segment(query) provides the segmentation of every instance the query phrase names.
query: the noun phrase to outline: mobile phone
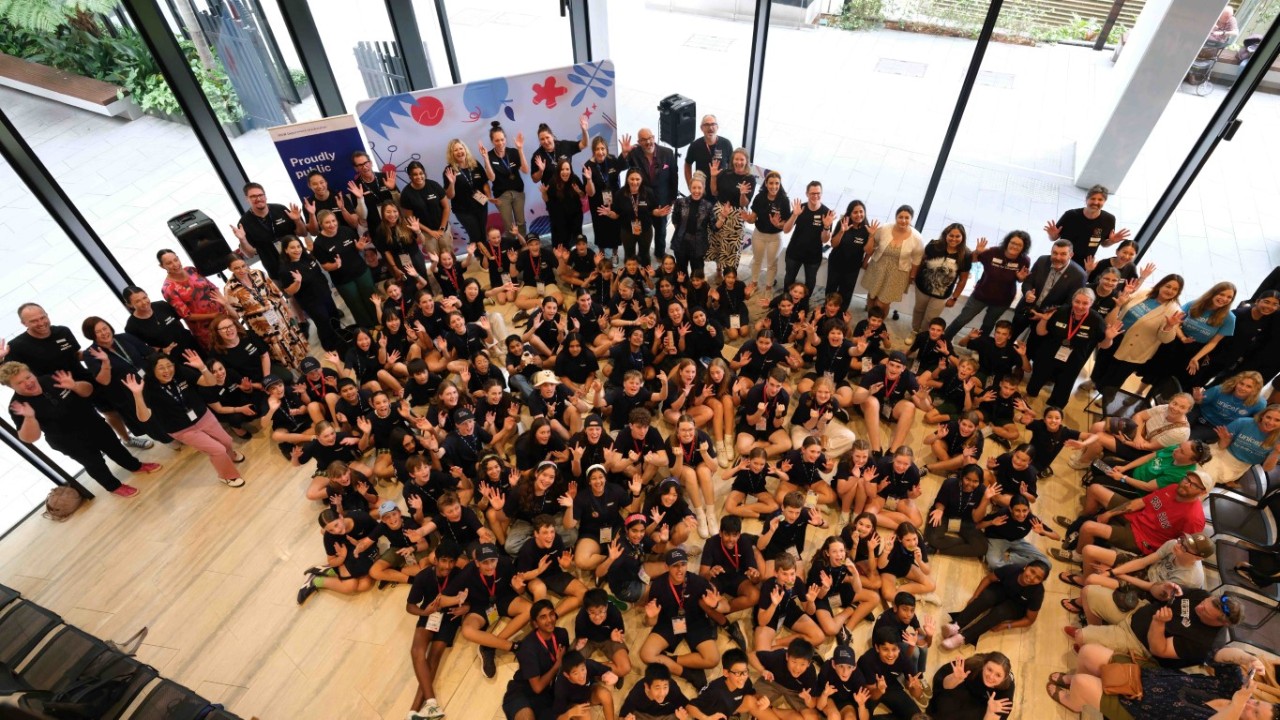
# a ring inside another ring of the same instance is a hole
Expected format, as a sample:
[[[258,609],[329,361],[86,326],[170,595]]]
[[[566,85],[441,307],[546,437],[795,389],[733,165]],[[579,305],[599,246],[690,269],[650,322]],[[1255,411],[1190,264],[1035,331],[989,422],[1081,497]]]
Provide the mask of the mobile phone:
[[[1092,466],[1094,469],[1105,475],[1109,475],[1113,469],[1111,466],[1099,459],[1093,461]]]
[[[1251,668],[1247,674],[1246,682],[1245,684],[1246,686],[1253,682],[1257,671],[1256,666],[1255,668]]]

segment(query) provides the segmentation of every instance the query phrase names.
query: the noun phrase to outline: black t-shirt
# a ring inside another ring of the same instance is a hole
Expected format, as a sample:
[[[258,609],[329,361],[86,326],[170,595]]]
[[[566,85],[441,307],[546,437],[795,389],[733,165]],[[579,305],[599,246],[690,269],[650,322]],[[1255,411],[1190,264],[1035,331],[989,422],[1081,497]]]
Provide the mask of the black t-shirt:
[[[1021,399],[1021,395],[1016,392],[1008,397],[1002,397],[997,387],[996,396],[993,400],[981,402],[978,407],[986,420],[992,425],[1004,425],[1012,423],[1017,412],[1016,401]]]
[[[445,451],[445,456],[449,466],[456,465],[460,466],[464,474],[469,478],[474,479],[478,462],[481,456],[487,451],[492,440],[492,435],[485,429],[479,426],[479,422],[484,420],[477,415],[477,425],[470,435],[465,436],[458,433],[456,428],[447,434],[441,446]],[[495,424],[499,421],[495,417]]]
[[[359,238],[353,229],[341,224],[332,238],[321,234],[316,236],[312,251],[313,257],[322,264],[331,264],[340,258],[341,267],[328,272],[334,284],[340,285],[356,280],[368,269],[361,250],[356,247]]]
[[[794,522],[789,522],[784,515],[778,515],[778,523],[776,529],[762,552],[763,556],[767,559],[771,559],[793,547],[797,553],[803,553],[809,517],[806,511],[802,510]],[[766,525],[762,534],[767,533],[768,525]]]
[[[517,149],[513,147],[507,147],[502,155],[498,155],[496,149],[490,149],[487,153],[486,159],[494,175],[492,183],[492,192],[495,198],[508,191],[524,192],[524,185],[520,170],[520,155]]]
[[[348,554],[345,564],[349,564],[358,558],[362,558],[368,561],[377,557],[378,549],[376,541],[371,544],[360,557],[355,554],[355,546],[359,541],[369,537],[376,530],[379,523],[365,513],[356,511],[347,515],[353,522],[353,528],[344,534],[335,535],[327,532],[323,533],[323,542],[327,556],[336,556],[339,548],[345,546]]]
[[[828,256],[828,265],[842,268],[846,267],[853,271],[860,266],[864,257],[865,247],[869,239],[869,228],[864,224],[858,227],[852,227],[844,232],[839,243],[834,245]],[[839,219],[836,225],[832,230],[834,240],[834,234],[839,232]],[[851,298],[843,298],[847,301]]]
[[[669,465],[674,463],[674,458],[669,448],[657,428],[651,425],[647,430],[645,437],[641,440],[635,439],[629,426],[620,426],[620,430],[613,442],[613,449],[624,456],[634,452],[639,456],[642,463],[646,454],[651,452],[664,454],[667,458]]]
[[[851,368],[851,364],[855,357],[854,352],[856,348],[853,342],[846,339],[836,346],[831,345],[829,340],[823,339],[817,347],[814,369],[819,376],[827,375],[838,385],[846,380]]]
[[[9,343],[9,351],[6,360],[26,363],[34,375],[49,375],[60,370],[69,371],[79,379],[87,379],[87,375],[78,358],[80,344],[70,329],[65,326],[51,326],[49,338],[36,338],[25,332],[13,338]]]
[[[624,430],[629,421],[629,415],[632,409],[643,406],[652,401],[655,394],[651,391],[642,388],[634,395],[628,395],[621,386],[607,391],[606,395],[607,405],[610,409],[609,428],[614,431]]]
[[[972,511],[979,505],[985,489],[981,483],[972,491],[965,492],[959,477],[953,476],[944,480],[930,508],[941,503],[945,519],[959,518],[967,524],[973,523]]]
[[[261,359],[267,351],[267,345],[261,338],[251,331],[246,331],[235,347],[216,351],[219,358],[228,369],[233,369],[243,377],[247,377],[256,382],[261,383],[264,377]]]
[[[329,446],[324,445],[317,439],[311,440],[302,447],[302,453],[299,459],[299,464],[305,464],[314,458],[318,470],[325,470],[332,462],[339,461],[349,463],[359,459],[363,454],[356,443],[351,443],[346,441],[357,439],[351,434],[344,432],[337,432],[334,444]]]
[[[721,173],[716,177],[717,190],[715,199],[722,203],[728,203],[736,208],[744,208],[750,205],[751,199],[755,194],[757,185],[757,179],[753,174],[740,175],[724,167],[724,161],[722,161]],[[743,183],[747,184],[746,201],[742,200],[743,192],[738,186]],[[708,191],[710,181],[708,177]]]
[[[759,412],[759,404],[766,404],[762,421],[765,425],[763,429],[756,425],[749,428],[762,432],[776,429],[775,421],[781,421],[789,404],[790,399],[787,390],[779,389],[772,399],[766,399],[765,394],[766,383],[758,383],[749,390],[738,412],[739,432],[747,431],[746,418]]]
[[[514,689],[528,696],[552,696],[554,692],[554,684],[550,684],[540,693],[535,692],[530,681],[547,673],[555,664],[554,655],[557,648],[570,648],[568,631],[558,626],[553,632],[553,638],[545,639],[535,631],[526,636],[515,652],[518,667],[508,686],[508,692]]]
[[[296,234],[296,223],[288,216],[287,209],[284,205],[268,202],[266,217],[260,217],[251,211],[246,212],[240,219],[248,244],[256,251],[261,261],[263,270],[274,278],[279,275],[280,261],[281,256],[277,244],[284,237]]]
[[[751,211],[756,217],[756,229],[760,232],[775,234],[782,232],[782,227],[774,224],[771,214],[777,212],[780,220],[783,224],[791,217],[792,209],[789,199],[783,192],[779,191],[776,197],[771,200],[768,196],[767,190],[761,189],[752,202]]]
[[[1166,668],[1186,668],[1206,662],[1215,647],[1219,646],[1225,638],[1225,632],[1223,628],[1206,625],[1199,618],[1195,611],[1195,606],[1212,595],[1208,591],[1184,587],[1183,594],[1171,603],[1173,617],[1165,626],[1165,636],[1172,638],[1174,652],[1178,657],[1173,659],[1154,658],[1157,663]],[[1139,607],[1131,616],[1130,627],[1137,638],[1146,646],[1149,629],[1156,612],[1164,605],[1156,603],[1149,603]]]
[[[979,355],[979,373],[994,382],[1001,378],[1011,375],[1022,366],[1021,358],[1014,348],[1012,342],[1007,342],[1004,347],[998,347],[991,336],[983,336],[972,340],[968,344],[968,348]]]
[[[877,365],[864,375],[858,384],[869,389],[873,385],[878,383],[882,386],[873,394],[881,402],[882,412],[887,408],[891,409],[900,401],[908,398],[919,389],[918,379],[910,370],[904,369],[896,380],[888,380],[886,376],[886,365]]]
[[[390,548],[396,550],[413,547],[416,543],[409,537],[408,532],[419,530],[421,526],[411,517],[401,512],[401,527],[393,529],[388,526],[386,522],[380,521],[375,529],[371,532],[370,536],[377,540],[381,538],[386,538]]]
[[[553,534],[551,545],[545,548],[539,546],[535,539],[531,538],[523,543],[515,559],[515,568],[518,573],[524,573],[537,569],[543,558],[547,558],[549,562],[541,577],[545,578],[564,573],[559,564],[559,558],[565,551],[565,544],[558,534]]]
[[[401,209],[410,213],[419,220],[422,227],[434,231],[440,231],[443,219],[445,192],[443,187],[437,182],[428,178],[422,189],[416,189],[411,185],[404,187],[401,191],[399,204]]]
[[[581,684],[571,681],[563,671],[556,676],[553,683],[553,690],[554,698],[551,717],[560,717],[574,706],[590,702],[593,694],[595,685],[605,673],[610,671],[609,667],[595,660],[587,659],[585,663],[587,674],[586,681]]]
[[[909,659],[905,653],[899,653],[896,661],[890,665],[882,661],[875,647],[871,647],[859,658],[856,667],[856,673],[860,675],[868,686],[876,684],[877,675],[883,677],[892,688],[895,682],[905,687],[908,677],[915,672],[913,661]]]
[[[489,606],[505,604],[515,597],[516,593],[510,584],[515,572],[513,562],[505,556],[500,556],[493,577],[485,577],[481,575],[478,563],[469,563],[449,584],[447,594],[455,595],[464,589],[468,590],[467,603],[473,613],[483,615]]]
[[[1019,471],[1012,466],[1012,452],[1000,455],[996,460],[996,466],[993,473],[1000,488],[1001,493],[1012,494],[1021,494],[1020,483],[1026,483],[1027,491],[1032,495],[1037,495],[1036,483],[1038,471],[1034,463],[1028,465],[1026,469]]]
[[[170,355],[176,360],[180,360],[185,349],[198,350],[196,341],[170,304],[162,301],[151,301],[152,315],[148,318],[144,319],[131,315],[126,322],[125,331],[141,340],[150,346],[162,351],[173,343],[177,345]]]
[[[758,343],[754,340],[742,346],[734,357],[735,361],[740,360],[744,354],[750,353],[750,361],[739,369],[739,374],[762,384],[768,373],[775,367],[786,362],[788,355],[787,350],[780,344],[780,340],[775,337],[775,341],[767,352],[762,352],[759,348]]]
[[[959,276],[970,272],[971,260],[969,253],[948,253],[945,241],[935,241],[927,244],[924,249],[923,259],[915,283],[916,287],[927,295],[940,299],[948,298],[955,289]],[[925,318],[926,322],[932,318]]]
[[[841,680],[833,662],[829,661],[822,666],[817,678],[810,691],[815,698],[826,692],[828,685],[836,689],[829,699],[838,709],[848,706],[857,706],[854,697],[861,688],[875,683],[874,679],[869,683],[856,668],[845,682]]]
[[[817,677],[817,671],[810,663],[799,677],[792,675],[787,665],[787,651],[784,647],[776,650],[757,652],[756,657],[765,670],[773,674],[775,684],[787,690],[798,693],[813,687]]]
[[[786,260],[805,263],[820,263],[822,258],[824,219],[831,209],[824,205],[813,211],[806,203],[802,207],[786,250]]]
[[[526,249],[518,254],[516,262],[516,270],[519,276],[518,280],[525,285],[534,286],[541,282],[547,285],[556,283],[555,270],[558,266],[558,259],[544,248],[536,257]]]
[[[693,572],[687,572],[684,584],[676,586],[672,583],[668,572],[652,578],[649,590],[649,598],[657,601],[660,613],[657,623],[661,627],[670,628],[672,619],[683,613],[690,629],[696,628],[707,629],[713,624],[700,603],[701,598],[711,587],[708,581]]]
[[[40,395],[30,396],[14,394],[11,401],[26,403],[31,406],[44,436],[51,446],[57,448],[75,447],[85,439],[87,428],[104,422],[96,413],[88,399],[80,396],[69,390],[58,389],[51,376],[39,375],[38,380],[43,391]],[[25,419],[11,409],[10,414],[14,427],[20,429]]]
[[[339,208],[339,201],[337,193],[330,192],[329,196],[322,201],[313,195],[311,199],[314,206],[314,214],[307,210],[305,203],[303,207],[303,219],[310,223],[321,210],[328,210],[334,213],[341,225],[346,225],[345,218]],[[343,193],[343,205],[346,211],[354,215],[357,209],[357,202],[354,196],[348,193]]]
[[[767,477],[778,477],[776,472],[771,466],[766,466],[765,470],[759,473],[754,472],[748,467],[744,467],[733,474],[731,490],[740,492],[749,497],[753,497],[767,491]]]
[[[437,532],[441,538],[449,538],[458,548],[465,548],[479,541],[479,531],[483,526],[474,509],[467,507],[462,507],[460,517],[455,521],[450,520],[441,513],[437,512],[429,515],[430,519],[437,527]]]
[[[620,630],[625,631],[625,626],[621,611],[611,604],[606,606],[605,620],[598,624],[592,621],[588,613],[584,610],[579,612],[575,618],[574,631],[576,640],[586,639],[592,642],[602,642],[611,641],[613,630]]]
[[[163,385],[153,376],[148,377],[144,383],[143,394],[144,401],[152,413],[151,423],[165,432],[169,433],[188,428],[201,418],[208,409],[204,398],[196,389],[196,383],[201,374],[186,366],[177,366],[173,378],[169,383]]]
[[[819,475],[826,470],[827,457],[821,453],[815,461],[811,463],[804,460],[803,451],[799,449],[787,451],[780,462],[790,462],[790,468],[787,472],[790,483],[802,488],[807,488],[816,483],[825,482]]]
[[[564,377],[577,384],[581,385],[594,376],[599,369],[599,363],[593,352],[585,347],[575,356],[567,351],[559,353],[556,360],[555,369],[557,376]]]
[[[633,545],[623,537],[621,541],[622,553],[612,564],[606,573],[606,577],[611,588],[620,588],[629,583],[638,582],[639,574],[643,567],[643,562],[645,555],[651,552],[656,543],[647,534],[638,545]]]
[[[453,569],[442,579],[433,568],[429,568],[414,577],[410,586],[407,603],[424,609],[441,594],[445,591],[451,578],[461,571]]]
[[[733,152],[733,145],[727,138],[717,136],[715,142],[709,146],[706,137],[696,138],[689,147],[685,160],[685,167],[693,166],[695,171],[701,171],[707,180],[709,190],[711,164],[713,160],[719,160],[719,167],[722,172],[732,169],[731,161]],[[718,179],[717,186],[720,184]]]
[[[1062,425],[1056,433],[1050,432],[1042,419],[1036,419],[1026,426],[1031,435],[1030,444],[1034,450],[1036,461],[1040,467],[1048,467],[1057,456],[1067,440],[1074,440],[1079,438],[1080,432]]]
[[[887,564],[879,570],[882,575],[887,574],[897,577],[904,577],[909,573],[915,562],[914,552],[907,549],[901,542],[897,542],[889,552],[889,558]],[[928,551],[922,543],[919,547],[921,551],[921,562],[928,562]]]
[[[708,539],[704,545],[701,566],[709,568],[719,566],[725,571],[716,577],[727,579],[719,581],[735,586],[745,579],[747,570],[757,567],[754,550],[757,537],[750,534],[741,534],[735,547],[731,548],[724,546],[720,535],[715,535]]]
[[[564,140],[555,140],[551,153],[539,146],[529,159],[531,173],[539,172],[536,160],[541,159],[544,164],[538,182],[549,184],[550,179],[555,176],[558,163],[562,160],[569,160],[572,167],[572,157],[582,150],[578,141]],[[496,176],[498,168],[495,168]]]
[[[631,714],[644,714],[656,717],[674,716],[677,709],[686,707],[690,702],[675,682],[668,683],[669,687],[667,694],[662,702],[653,701],[646,693],[644,682],[637,682],[628,694],[619,711],[619,717],[625,717]]]
[[[283,287],[292,285],[293,279],[292,272],[298,272],[301,279],[299,289],[294,295],[300,302],[319,305],[327,303],[330,291],[327,278],[317,260],[304,251],[298,261],[290,260],[287,255],[282,255],[279,273]]]
[[[1041,349],[1036,361],[1045,363],[1054,362],[1061,347],[1065,345],[1071,347],[1071,354],[1065,362],[1069,365],[1083,364],[1093,350],[1104,338],[1105,324],[1102,317],[1090,310],[1081,321],[1076,321],[1072,316],[1072,309],[1069,305],[1057,309],[1046,323],[1048,332],[1040,342]]]
[[[1057,223],[1060,230],[1060,238],[1069,240],[1073,247],[1073,257],[1076,262],[1083,263],[1086,258],[1094,255],[1101,244],[1107,240],[1116,227],[1116,217],[1103,209],[1098,218],[1091,220],[1084,216],[1084,208],[1076,208],[1065,211]]]
[[[884,490],[878,491],[882,497],[902,499],[908,497],[910,492],[920,485],[920,474],[918,466],[910,464],[905,472],[899,473],[894,470],[894,459],[892,455],[887,455],[878,461],[875,483],[889,482]]]
[[[720,713],[727,717],[733,717],[746,697],[755,693],[752,683],[748,678],[742,688],[735,690],[728,689],[727,678],[721,677],[708,683],[706,687],[702,688],[698,695],[691,704],[705,715],[712,715]]]
[[[944,337],[937,340],[931,339],[927,331],[918,334],[914,340],[908,351],[909,355],[913,354],[918,362],[918,372],[930,371],[937,377],[942,367],[942,372],[951,367],[947,360],[954,352],[951,342]]]
[[[1021,540],[1029,535],[1032,531],[1032,521],[1038,519],[1033,513],[1029,513],[1025,519],[1021,521],[1016,520],[1010,513],[1008,509],[1001,509],[985,517],[983,522],[993,520],[1001,516],[1008,517],[1007,521],[998,525],[990,525],[984,529],[984,534],[990,538],[1011,541]]]
[[[1025,566],[1021,565],[1005,565],[993,571],[1006,600],[1018,606],[1025,612],[1029,611],[1038,612],[1042,605],[1045,593],[1043,583],[1027,586],[1023,586],[1018,580]]]
[[[573,515],[579,526],[578,534],[580,538],[590,538],[602,542],[601,529],[609,528],[611,537],[618,537],[623,525],[623,511],[630,503],[632,499],[628,490],[617,484],[606,482],[602,495],[598,497],[593,494],[590,488],[580,486],[573,505]]]

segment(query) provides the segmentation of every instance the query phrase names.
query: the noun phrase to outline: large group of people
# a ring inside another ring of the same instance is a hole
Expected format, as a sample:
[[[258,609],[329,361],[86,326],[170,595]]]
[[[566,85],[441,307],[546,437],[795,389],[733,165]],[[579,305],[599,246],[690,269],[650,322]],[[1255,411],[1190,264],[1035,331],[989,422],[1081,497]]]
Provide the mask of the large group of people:
[[[137,474],[163,470],[133,454],[159,444],[201,452],[226,487],[243,488],[241,440],[265,436],[281,453],[268,462],[310,470],[302,492],[315,506],[324,551],[295,599],[407,585],[416,691],[409,718],[443,718],[435,684],[447,653],[461,642],[478,648],[483,676],[494,679],[500,653],[518,665],[501,701],[507,718],[704,718],[865,720],[880,708],[897,718],[1008,718],[1015,708],[1013,662],[993,649],[928,667],[930,648],[951,652],[1037,623],[1051,574],[1080,594],[1061,603],[1078,664],[1048,679],[1049,696],[1074,711],[1097,707],[1108,717],[1271,718],[1272,706],[1254,699],[1256,659],[1224,647],[1224,628],[1242,619],[1238,599],[1206,591],[1203,498],[1257,464],[1270,472],[1280,457],[1280,405],[1262,395],[1280,370],[1280,293],[1266,285],[1243,303],[1229,281],[1185,299],[1183,277],[1135,266],[1136,247],[1104,207],[1107,189],[1090,188],[1084,205],[1047,224],[1044,255],[1028,230],[1010,230],[995,244],[954,222],[927,241],[906,204],[880,224],[861,200],[829,209],[816,179],[791,200],[777,171],[759,173],[707,115],[679,173],[675,156],[645,128],[613,149],[603,137],[561,140],[543,124],[533,153],[496,122],[476,149],[452,139],[433,181],[419,159],[399,174],[375,171],[367,153],[351,155],[352,181],[336,193],[317,172],[300,204],[269,204],[264,187],[249,183],[226,283],[202,276],[168,248],[155,255],[166,275],[157,300],[141,287],[125,288],[123,332],[102,316],[84,318],[79,339],[32,301],[17,308],[25,331],[0,347],[0,381],[14,391],[9,412],[23,442],[44,438],[117,497],[138,495],[105,462]],[[1064,411],[1084,387],[1179,386],[1143,412],[1072,428]],[[1080,488],[1077,517],[1037,515],[1045,482]],[[973,593],[940,593],[939,556],[975,565]],[[528,179],[545,201],[551,237],[529,234]],[[898,306],[910,314],[910,334],[895,338]],[[1117,693],[1117,673],[1151,692]],[[644,627],[644,638],[628,638],[625,614]],[[941,479],[932,498],[923,493],[929,474]]]

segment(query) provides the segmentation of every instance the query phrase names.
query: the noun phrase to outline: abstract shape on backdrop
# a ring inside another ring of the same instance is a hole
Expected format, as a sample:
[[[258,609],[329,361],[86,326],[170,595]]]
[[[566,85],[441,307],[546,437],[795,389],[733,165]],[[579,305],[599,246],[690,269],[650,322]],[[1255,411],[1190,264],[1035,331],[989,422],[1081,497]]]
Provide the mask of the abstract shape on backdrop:
[[[413,119],[419,124],[425,126],[434,126],[440,123],[444,116],[445,110],[441,101],[433,96],[425,96],[417,99],[411,110]]]
[[[590,136],[600,135],[615,148],[617,135],[614,67],[608,60],[569,67],[551,68],[531,73],[362,101],[357,104],[357,116],[363,125],[367,149],[378,165],[394,164],[401,173],[409,161],[417,159],[425,163],[429,177],[440,183],[445,147],[451,139],[458,138],[473,149],[478,141],[489,142],[487,120],[503,118],[509,133],[523,131],[529,138],[542,121],[553,127],[576,127],[582,114],[588,116]],[[526,221],[530,231],[548,237],[551,225],[536,184],[526,175]],[[469,239],[461,225],[453,220],[455,249],[461,251]],[[487,227],[500,227],[501,222],[494,206],[488,206]],[[579,90],[582,97],[578,108],[565,102],[573,93]],[[574,156],[574,166],[580,166],[590,155],[586,151]],[[514,125],[518,106],[520,125]],[[535,104],[535,95],[543,95],[542,101]]]
[[[468,83],[464,88],[463,97],[463,102],[469,113],[469,122],[473,122],[494,117],[500,112],[504,112],[507,118],[514,121],[514,113],[509,105],[512,101],[508,96],[508,81],[504,77]]]
[[[571,102],[572,106],[576,107],[582,102],[588,91],[592,92],[600,99],[606,98],[608,91],[604,89],[613,86],[614,71],[609,67],[605,67],[605,60],[597,63],[584,63],[573,66],[573,70],[568,76],[569,82],[584,86],[574,97]]]
[[[411,94],[400,94],[371,100],[369,105],[359,112],[360,121],[365,127],[383,137],[388,139],[387,128],[400,128],[397,123],[396,116],[410,117],[409,107],[413,105],[415,101]]]
[[[557,98],[568,93],[567,87],[557,85],[557,79],[553,74],[546,78],[544,85],[535,82],[532,86],[534,92],[533,103],[535,105],[544,103],[549,110],[555,108],[557,104]]]

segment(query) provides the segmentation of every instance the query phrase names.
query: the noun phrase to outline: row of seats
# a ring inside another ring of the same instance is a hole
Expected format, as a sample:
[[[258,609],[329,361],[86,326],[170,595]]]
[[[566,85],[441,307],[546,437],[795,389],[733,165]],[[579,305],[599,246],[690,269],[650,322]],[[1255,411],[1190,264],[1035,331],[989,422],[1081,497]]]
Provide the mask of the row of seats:
[[[29,713],[25,717],[91,717],[97,720],[239,720],[235,716],[183,686],[159,676],[154,668],[109,646],[107,643],[63,622],[57,614],[25,599],[15,590],[0,585],[0,703]]]

